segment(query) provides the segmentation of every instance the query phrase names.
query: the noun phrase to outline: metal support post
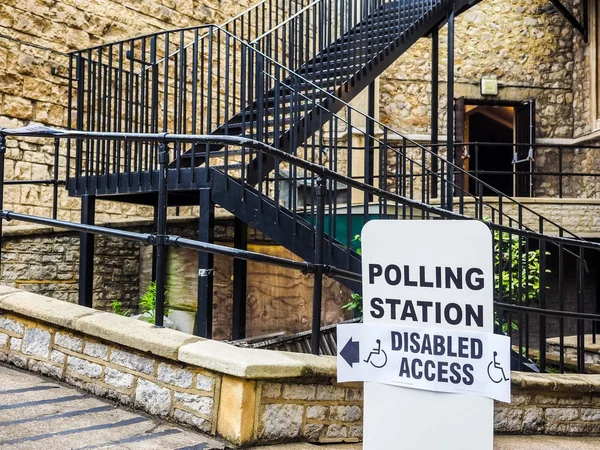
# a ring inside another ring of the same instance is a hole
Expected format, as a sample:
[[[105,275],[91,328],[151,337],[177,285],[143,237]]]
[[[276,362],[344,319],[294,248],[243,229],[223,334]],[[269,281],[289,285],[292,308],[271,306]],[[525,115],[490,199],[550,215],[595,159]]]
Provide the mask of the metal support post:
[[[447,196],[446,207],[449,211],[453,211],[453,200],[454,190],[453,186],[454,166],[455,161],[454,154],[454,34],[455,30],[454,25],[455,13],[453,7],[449,14],[448,23],[448,59],[447,82],[447,160],[449,163],[447,166],[447,187],[446,194]]]
[[[247,261],[240,259],[234,259],[233,266],[233,295],[232,328],[232,340],[241,339],[246,338],[246,311],[247,289]],[[247,224],[236,217],[234,220],[234,248],[242,250],[247,250],[247,231],[248,229]]]
[[[213,253],[199,252],[198,257],[198,290],[196,324],[196,334],[201,337],[212,338],[213,285],[214,261]],[[214,239],[214,204],[211,198],[211,187],[204,187],[199,189],[200,205],[199,230],[199,240],[202,242],[213,243]]]
[[[54,143],[54,153],[53,182],[53,201],[52,218],[57,220],[58,198],[58,188],[59,166],[59,160],[60,140],[57,138]],[[67,172],[66,179],[68,179],[69,175]]]
[[[312,334],[311,339],[311,348],[314,355],[320,354],[320,337],[321,315],[322,293],[323,265],[323,246],[324,224],[325,202],[325,180],[320,176],[317,181],[316,195],[317,205],[317,211],[315,231],[315,257],[314,262],[315,266],[313,292]]]
[[[79,272],[79,290],[78,303],[83,306],[92,307],[93,291],[94,256],[95,238],[94,234],[82,232],[80,235],[80,249]],[[95,196],[85,195],[81,199],[81,224],[94,225],[95,221]]]
[[[152,258],[151,265],[152,263],[151,280],[156,282],[157,250],[157,246],[152,246]],[[158,228],[158,205],[159,204],[155,203],[153,209],[153,232],[156,233]]]
[[[167,229],[168,184],[167,175],[167,168],[169,160],[169,153],[166,144],[162,143],[158,146],[159,179],[158,204],[156,214],[156,265],[155,269],[156,283],[155,327],[164,327],[163,321],[165,310],[166,268],[167,246],[165,240]]]
[[[0,136],[0,211],[3,210],[4,188],[4,179],[6,147],[6,136]],[[2,259],[3,223],[3,220],[4,219],[0,218],[0,263]]]
[[[437,185],[439,177],[436,176],[438,169],[438,162],[437,157],[438,153],[438,149],[437,145],[439,142],[438,136],[439,132],[439,31],[437,27],[432,31],[432,58],[431,105],[431,138],[432,154],[431,169],[432,173],[431,182],[431,198],[437,198],[438,194],[438,189]]]

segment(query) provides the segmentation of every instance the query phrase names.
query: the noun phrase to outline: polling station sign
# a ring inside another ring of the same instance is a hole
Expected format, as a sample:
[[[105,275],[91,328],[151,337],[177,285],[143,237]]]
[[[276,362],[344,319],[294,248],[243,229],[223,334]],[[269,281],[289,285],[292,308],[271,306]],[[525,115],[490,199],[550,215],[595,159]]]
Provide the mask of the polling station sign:
[[[489,333],[458,331],[450,331],[446,329],[424,328],[396,325],[360,324],[346,324],[337,327],[338,349],[338,382],[371,381],[409,388],[443,392],[479,395],[510,403],[510,343],[508,337]]]
[[[408,449],[431,448],[449,450],[493,450],[493,399],[489,397],[508,399],[510,374],[505,355],[510,347],[494,336],[492,232],[481,222],[470,220],[374,220],[367,223],[361,231],[363,319],[362,331],[355,335],[341,327],[338,339],[340,375],[344,376],[345,369],[363,371],[357,379],[380,381],[364,382],[364,449],[369,450],[398,450],[398,436],[402,435],[402,447]],[[488,368],[495,381],[486,379]],[[355,361],[350,367],[344,356]]]

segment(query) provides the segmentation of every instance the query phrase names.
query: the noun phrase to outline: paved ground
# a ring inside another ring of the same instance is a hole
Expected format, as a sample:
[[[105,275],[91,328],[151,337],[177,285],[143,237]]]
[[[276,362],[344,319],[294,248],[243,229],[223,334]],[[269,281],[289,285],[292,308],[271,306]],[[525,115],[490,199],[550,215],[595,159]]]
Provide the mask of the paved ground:
[[[162,422],[94,397],[84,392],[50,379],[14,369],[0,364],[0,449],[31,450],[85,450],[108,449],[145,450],[213,450],[226,448],[223,444],[196,432],[168,423]],[[538,436],[496,436],[494,450],[600,450],[600,438],[573,438]],[[331,445],[290,444],[256,447],[252,450],[362,450],[361,444]],[[400,444],[397,450],[403,450]]]
[[[81,391],[58,382],[0,365],[0,449],[87,450],[104,449],[159,450],[202,450],[223,449],[224,445],[200,434],[168,423],[164,423],[88,395]]]

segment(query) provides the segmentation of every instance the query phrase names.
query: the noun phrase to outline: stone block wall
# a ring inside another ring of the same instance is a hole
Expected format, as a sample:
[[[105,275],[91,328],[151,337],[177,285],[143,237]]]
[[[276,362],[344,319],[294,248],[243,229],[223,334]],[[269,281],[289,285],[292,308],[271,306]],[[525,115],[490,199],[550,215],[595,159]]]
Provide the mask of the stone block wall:
[[[137,352],[132,349],[96,339],[83,334],[48,326],[17,317],[0,315],[0,361],[5,361],[18,367],[59,379],[97,395],[110,398],[120,403],[160,417],[168,417],[185,424],[190,425],[204,432],[214,434],[216,426],[215,392],[219,392],[219,378],[212,373],[196,368],[185,368],[157,356]]]
[[[363,417],[362,387],[355,383],[336,384],[336,358],[234,347],[228,344],[194,337],[169,329],[156,329],[147,323],[66,303],[0,285],[0,361],[67,382],[90,392],[160,417],[165,417],[192,426],[203,432],[223,437],[235,445],[245,445],[295,441],[322,442],[354,442],[361,440]],[[555,375],[512,372],[512,404],[495,403],[495,429],[497,433],[528,434],[550,434],[574,436],[600,435],[600,375]]]
[[[495,411],[495,430],[500,433],[519,434],[578,435],[587,436],[600,434],[600,376],[594,375],[542,375],[512,372],[512,404],[496,404]]]
[[[260,439],[273,440],[300,439],[309,441],[332,442],[343,440],[360,440],[362,436],[362,386],[348,384],[336,385],[334,380],[325,384],[320,384],[318,380],[309,381],[305,384],[299,384],[292,379],[287,382],[278,383],[266,382],[262,384],[259,406],[259,418],[258,435]]]
[[[212,23],[221,23],[248,8],[250,0],[235,1],[229,0],[168,0],[146,1],[124,0],[73,0],[69,1],[47,0],[34,0],[26,2],[14,0],[3,0],[0,5],[0,23],[3,31],[0,38],[0,127],[16,128],[33,122],[56,127],[67,127],[68,82],[64,77],[68,71],[68,52],[161,30]],[[9,139],[6,166],[6,178],[20,180],[51,178],[53,164],[54,146],[51,140],[35,139]],[[52,188],[45,186],[19,185],[8,188],[5,193],[5,207],[25,213],[50,217]],[[98,202],[99,221],[120,216],[152,216],[152,211],[146,207],[109,202]],[[60,188],[60,218],[79,221],[79,200],[68,198],[66,191]],[[60,176],[64,179],[66,163],[66,148],[62,146],[59,153]],[[51,75],[51,68],[57,68],[58,76]]]
[[[537,100],[537,137],[573,137],[573,112],[574,32],[572,27],[560,13],[550,8],[545,0],[518,0],[510,2],[499,0],[488,0],[479,3],[456,18],[455,45],[455,97],[464,96],[471,99],[482,99],[479,87],[480,78],[485,75],[496,75],[500,83],[500,93],[494,99],[522,101],[531,97]],[[431,39],[422,39],[381,75],[380,112],[382,122],[401,132],[422,134],[430,132],[431,90]],[[440,34],[440,131],[445,134],[446,82],[447,33],[445,27]]]
[[[46,227],[20,227],[16,230],[4,229],[2,244],[2,264],[0,270],[0,277],[4,284],[57,299],[75,303],[78,297],[79,259],[79,234],[72,232],[62,232]],[[122,302],[124,308],[137,313],[139,291],[140,247],[139,243],[97,235],[95,248],[93,301],[96,308],[110,310],[112,301],[117,300]]]

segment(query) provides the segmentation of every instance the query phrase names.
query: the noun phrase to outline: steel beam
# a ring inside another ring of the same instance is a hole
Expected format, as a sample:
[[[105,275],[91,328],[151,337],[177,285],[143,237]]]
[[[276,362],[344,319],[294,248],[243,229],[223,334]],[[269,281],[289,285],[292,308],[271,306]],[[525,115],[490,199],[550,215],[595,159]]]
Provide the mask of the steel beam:
[[[199,252],[198,257],[198,292],[196,322],[196,334],[201,337],[212,338],[213,287],[214,263],[213,253]],[[199,204],[200,208],[199,227],[199,241],[209,243],[214,243],[214,204],[211,197],[211,187],[204,187],[199,189]]]
[[[246,311],[247,289],[247,261],[240,259],[234,259],[233,264],[233,296],[232,319],[232,340],[241,339],[246,338]],[[246,223],[236,217],[234,220],[234,248],[241,250],[247,250],[248,234],[248,228]]]
[[[451,9],[448,19],[448,57],[447,64],[448,68],[447,73],[447,151],[446,159],[451,163],[455,162],[454,153],[454,54],[455,12]],[[451,164],[447,164],[446,180],[447,184],[446,194],[447,198],[446,203],[446,209],[453,212],[453,199],[454,191],[453,184],[454,170]]]
[[[94,260],[95,234],[83,232],[80,235],[79,285],[78,301],[79,305],[86,306],[91,308],[93,305],[93,282]],[[81,224],[94,225],[95,221],[95,196],[84,195],[81,199]]]

